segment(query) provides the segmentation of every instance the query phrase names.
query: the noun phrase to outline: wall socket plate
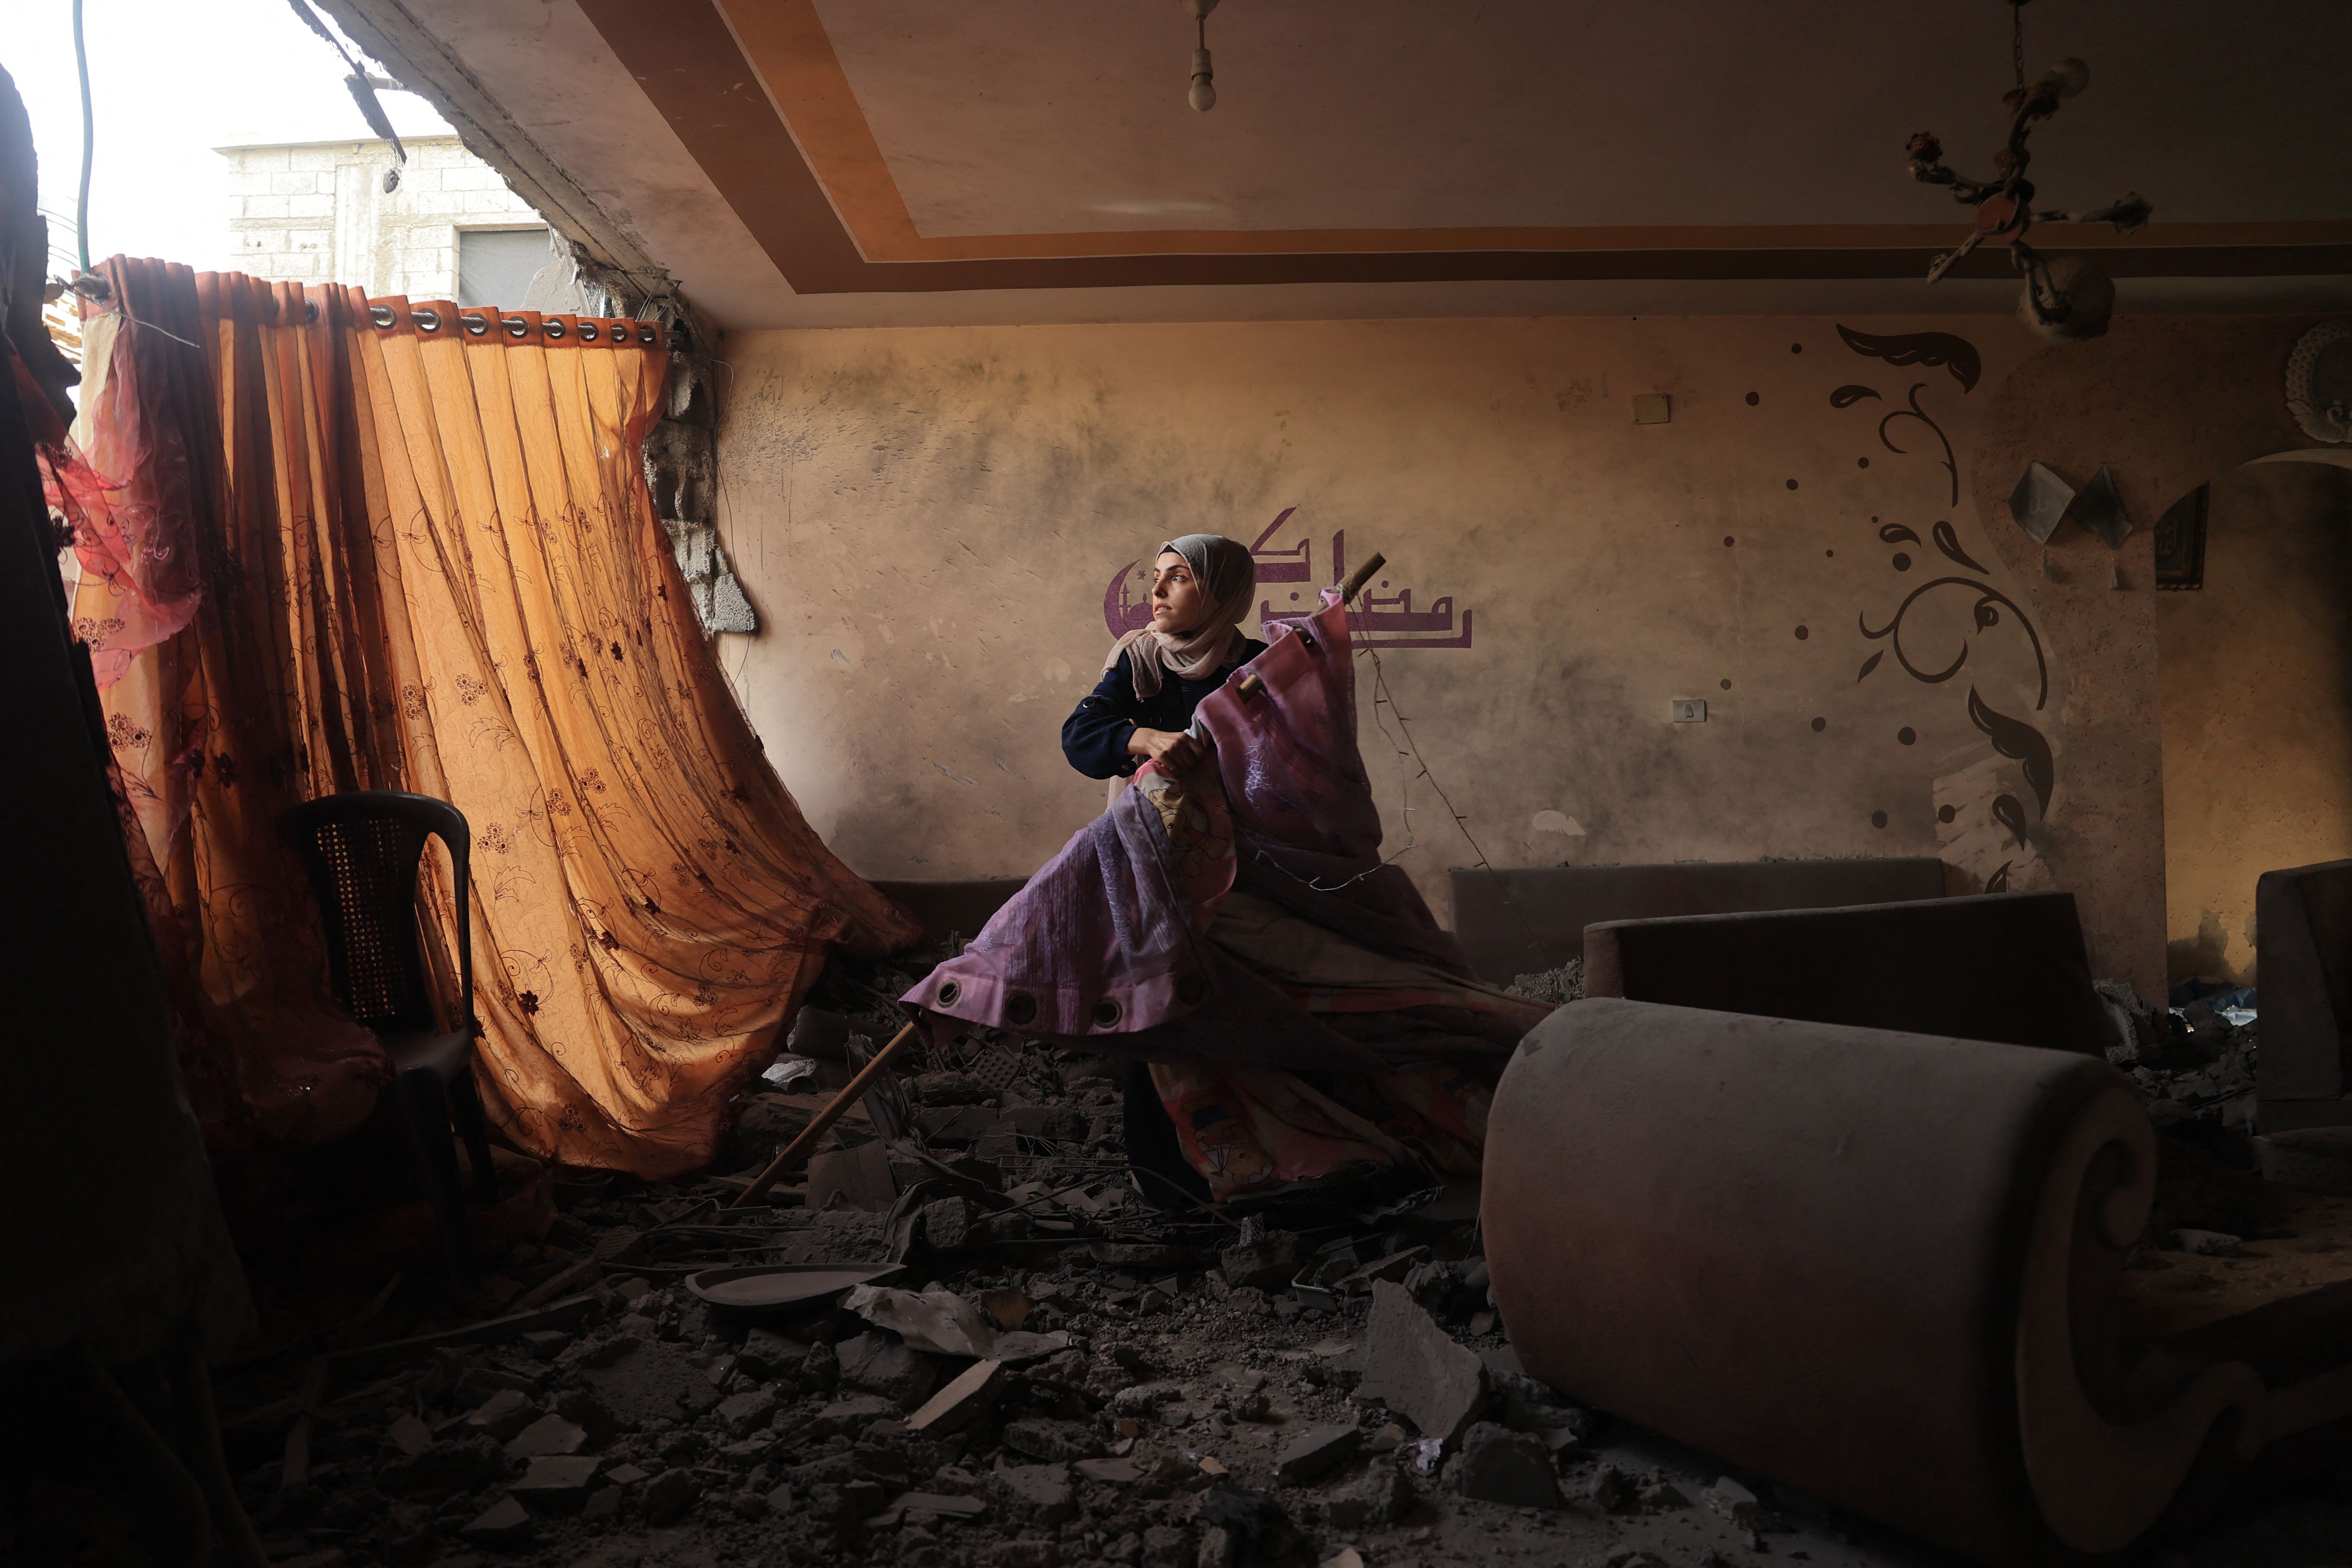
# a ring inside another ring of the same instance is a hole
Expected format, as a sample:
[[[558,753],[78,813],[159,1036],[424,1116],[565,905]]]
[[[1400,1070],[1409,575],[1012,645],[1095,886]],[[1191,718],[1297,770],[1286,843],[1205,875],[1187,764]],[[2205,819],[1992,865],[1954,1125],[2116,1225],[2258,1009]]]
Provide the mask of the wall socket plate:
[[[1676,723],[1702,723],[1706,721],[1707,714],[1706,699],[1673,699],[1672,703],[1672,721]]]

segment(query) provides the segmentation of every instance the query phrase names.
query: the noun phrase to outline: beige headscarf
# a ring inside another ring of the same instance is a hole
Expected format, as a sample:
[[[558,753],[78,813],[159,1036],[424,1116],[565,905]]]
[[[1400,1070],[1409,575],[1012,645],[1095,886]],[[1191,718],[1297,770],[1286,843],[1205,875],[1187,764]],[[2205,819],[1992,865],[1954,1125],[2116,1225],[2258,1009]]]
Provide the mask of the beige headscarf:
[[[1199,679],[1223,668],[1244,637],[1236,624],[1249,610],[1255,593],[1255,562],[1249,548],[1228,537],[1199,532],[1162,542],[1158,553],[1177,552],[1191,565],[1210,608],[1198,626],[1181,634],[1163,633],[1149,626],[1125,634],[1112,648],[1103,668],[1115,668],[1122,653],[1129,657],[1134,690],[1139,699],[1150,699],[1161,689],[1164,669],[1185,679]]]

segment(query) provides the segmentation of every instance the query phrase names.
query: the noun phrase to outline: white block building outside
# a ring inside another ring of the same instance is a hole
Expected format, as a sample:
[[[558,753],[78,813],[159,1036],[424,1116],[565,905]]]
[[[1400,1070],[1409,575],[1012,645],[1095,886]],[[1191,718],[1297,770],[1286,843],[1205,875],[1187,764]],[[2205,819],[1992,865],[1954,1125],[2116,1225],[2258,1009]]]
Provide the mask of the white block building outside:
[[[229,226],[236,267],[264,279],[356,285],[371,294],[518,308],[531,275],[549,261],[548,225],[452,134],[402,139],[409,155],[395,191],[383,190],[384,174],[395,165],[389,142],[374,140],[241,145],[216,149],[228,162]]]

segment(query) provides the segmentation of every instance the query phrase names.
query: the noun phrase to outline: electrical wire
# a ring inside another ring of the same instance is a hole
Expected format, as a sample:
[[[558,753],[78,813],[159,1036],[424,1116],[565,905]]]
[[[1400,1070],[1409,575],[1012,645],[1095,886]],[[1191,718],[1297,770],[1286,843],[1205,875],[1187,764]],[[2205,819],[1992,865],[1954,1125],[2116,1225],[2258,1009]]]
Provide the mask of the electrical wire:
[[[90,269],[90,257],[88,237],[88,216],[94,139],[94,122],[83,19],[83,0],[73,0],[71,17],[82,113],[82,146],[76,221],[78,255],[80,271],[86,275]]]

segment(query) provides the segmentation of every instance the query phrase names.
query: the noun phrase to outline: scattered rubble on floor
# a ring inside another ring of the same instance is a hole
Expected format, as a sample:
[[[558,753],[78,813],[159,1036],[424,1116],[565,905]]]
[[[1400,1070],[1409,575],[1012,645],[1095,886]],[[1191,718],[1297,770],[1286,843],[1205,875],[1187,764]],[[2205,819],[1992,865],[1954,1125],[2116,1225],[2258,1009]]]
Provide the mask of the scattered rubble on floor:
[[[1517,975],[1507,989],[1511,994],[1558,1004],[1577,1000],[1583,995],[1584,964],[1582,958],[1572,958],[1560,966],[1550,970]]]
[[[1645,1550],[1695,1566],[1709,1546],[1738,1552],[1750,1528],[1688,1503],[1717,1474],[1666,1473],[1612,1450],[1607,1425],[1520,1369],[1492,1309],[1470,1191],[1318,1193],[1244,1212],[1154,1208],[1126,1177],[1117,1067],[988,1032],[912,1059],[894,1085],[867,1097],[819,1146],[831,1161],[742,1209],[726,1206],[884,1038],[909,974],[837,963],[793,1030],[782,1088],[755,1079],[715,1173],[670,1184],[561,1172],[552,1227],[499,1258],[463,1310],[429,1279],[383,1290],[365,1321],[257,1354],[222,1373],[218,1390],[231,1462],[276,1568],[453,1563],[565,1568],[857,1563],[1193,1568],[1416,1563],[1516,1549],[1545,1562],[1624,1561]],[[871,1277],[761,1313],[742,1312],[704,1271],[824,1264]]]
[[[1765,1551],[1823,1566],[1889,1560],[1855,1543],[1876,1534],[1822,1505],[1605,1420],[1526,1373],[1494,1315],[1472,1192],[1312,1194],[1245,1213],[1156,1209],[1126,1179],[1116,1068],[989,1032],[912,1060],[894,1088],[869,1096],[820,1145],[852,1179],[788,1182],[754,1207],[726,1207],[886,1035],[906,973],[837,963],[791,1035],[796,1066],[781,1089],[754,1079],[717,1173],[666,1184],[564,1172],[552,1228],[500,1258],[466,1315],[425,1287],[385,1291],[368,1320],[234,1366],[219,1379],[226,1441],[275,1568],[432,1564],[586,1568],[857,1563],[1234,1568],[1518,1560],[1620,1568],[1750,1562]],[[854,1265],[873,1279],[755,1315],[714,1303],[705,1269]],[[2146,1020],[2168,1084],[2198,1071]],[[1528,981],[1572,993],[1577,965]],[[2189,1205],[2167,1215],[2181,1232],[2211,1216]]]
[[[2105,1053],[2147,1098],[2150,1118],[2159,1132],[2189,1141],[2243,1170],[2252,1168],[2252,1157],[2247,1144],[2255,1120],[2258,1019],[2254,1009],[2237,1001],[2251,993],[2232,993],[2166,1009],[2150,1006],[2126,983],[2102,981],[2095,987],[2110,1028]]]

